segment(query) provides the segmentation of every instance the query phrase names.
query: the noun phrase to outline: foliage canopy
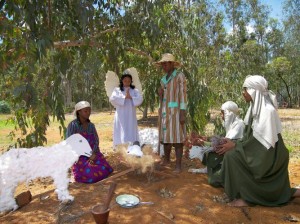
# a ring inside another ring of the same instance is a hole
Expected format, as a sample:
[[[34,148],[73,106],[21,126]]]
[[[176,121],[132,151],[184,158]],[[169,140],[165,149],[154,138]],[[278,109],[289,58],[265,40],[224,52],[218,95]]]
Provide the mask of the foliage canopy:
[[[60,129],[63,138],[64,126],[64,113],[72,110],[75,102],[84,99],[90,101],[94,108],[102,109],[110,107],[104,91],[104,82],[106,70],[112,70],[119,74],[127,68],[133,66],[138,69],[144,89],[144,101],[142,108],[146,113],[148,109],[153,110],[159,105],[156,92],[162,73],[151,64],[166,52],[174,53],[183,64],[182,68],[188,80],[188,130],[203,131],[208,120],[210,108],[218,108],[225,100],[232,100],[245,107],[241,94],[241,86],[246,75],[259,74],[266,76],[278,94],[278,101],[288,101],[290,106],[300,106],[299,23],[293,22],[298,20],[300,13],[295,1],[287,0],[285,6],[288,12],[282,24],[269,17],[269,8],[256,0],[233,0],[225,1],[193,0],[186,1],[178,0],[140,0],[136,1],[122,0],[71,0],[14,0],[10,1],[0,0],[0,50],[1,100],[8,101],[13,111],[18,129],[22,131],[23,137],[18,138],[18,145],[29,147],[45,144],[47,140],[45,135],[51,116],[59,121],[61,125]],[[225,20],[233,29],[229,32],[224,25]],[[246,31],[251,23],[254,32]],[[219,10],[221,5],[225,11]]]

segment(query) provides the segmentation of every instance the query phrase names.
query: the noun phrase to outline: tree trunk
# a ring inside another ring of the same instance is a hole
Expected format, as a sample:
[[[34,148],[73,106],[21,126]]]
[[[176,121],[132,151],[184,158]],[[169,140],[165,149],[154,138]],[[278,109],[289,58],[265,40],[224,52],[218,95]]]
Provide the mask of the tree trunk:
[[[64,101],[66,106],[70,106],[72,102],[72,91],[70,83],[70,80],[63,78],[64,80],[63,79],[63,84],[65,92]]]
[[[146,106],[143,111],[143,118],[141,119],[146,119],[147,117],[148,106]]]

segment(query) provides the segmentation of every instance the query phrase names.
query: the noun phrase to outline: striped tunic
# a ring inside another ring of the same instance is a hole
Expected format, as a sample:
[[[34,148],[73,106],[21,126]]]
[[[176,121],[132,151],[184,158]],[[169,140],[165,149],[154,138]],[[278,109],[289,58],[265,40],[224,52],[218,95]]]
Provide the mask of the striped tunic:
[[[187,103],[186,84],[186,80],[184,74],[181,72],[177,72],[177,70],[174,70],[171,76],[167,80],[167,75],[164,75],[161,81],[161,86],[164,90],[163,98],[161,107],[162,111],[161,118],[161,138],[160,140],[164,143],[183,143],[185,136],[185,125],[181,125],[179,118],[180,110],[186,110]]]

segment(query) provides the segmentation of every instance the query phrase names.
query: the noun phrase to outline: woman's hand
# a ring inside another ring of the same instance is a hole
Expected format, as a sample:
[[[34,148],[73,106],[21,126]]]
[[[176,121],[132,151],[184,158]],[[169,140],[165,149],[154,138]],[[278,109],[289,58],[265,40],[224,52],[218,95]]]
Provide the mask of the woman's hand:
[[[132,98],[129,92],[130,89],[129,88],[126,90],[126,94],[125,98],[128,99],[132,99]]]
[[[96,154],[93,152],[91,156],[89,158],[88,162],[92,165],[93,165],[96,158]]]
[[[186,114],[185,110],[180,110],[179,118],[181,126],[182,125],[185,123],[186,118]]]
[[[203,146],[204,145],[204,141],[200,138],[199,137],[194,139],[193,138],[192,145],[199,146]]]
[[[220,155],[224,154],[234,148],[236,144],[234,144],[236,143],[228,139],[224,139],[225,143],[221,145],[216,146],[216,148],[215,152]]]

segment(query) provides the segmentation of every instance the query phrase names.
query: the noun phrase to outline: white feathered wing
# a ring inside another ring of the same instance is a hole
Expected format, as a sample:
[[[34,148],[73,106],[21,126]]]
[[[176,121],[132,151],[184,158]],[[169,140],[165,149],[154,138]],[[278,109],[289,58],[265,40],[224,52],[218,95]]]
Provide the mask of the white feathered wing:
[[[114,88],[119,86],[119,79],[116,73],[112,71],[108,71],[106,74],[106,79],[104,83],[105,84],[105,88],[107,96],[110,97],[112,94],[114,90]]]

